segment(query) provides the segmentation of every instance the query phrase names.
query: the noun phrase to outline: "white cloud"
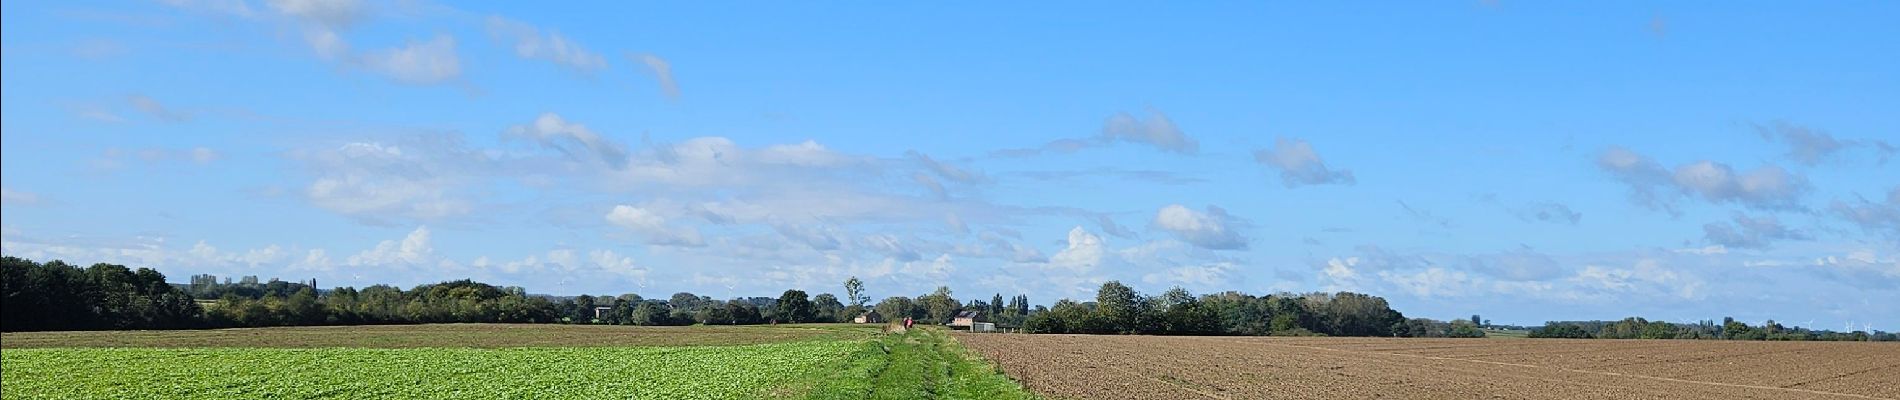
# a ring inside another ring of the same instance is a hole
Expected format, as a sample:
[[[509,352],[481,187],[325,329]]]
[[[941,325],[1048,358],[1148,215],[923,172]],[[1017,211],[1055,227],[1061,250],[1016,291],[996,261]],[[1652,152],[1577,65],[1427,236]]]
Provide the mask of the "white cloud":
[[[1290,188],[1306,185],[1339,184],[1351,185],[1357,181],[1350,170],[1336,170],[1329,168],[1308,142],[1302,139],[1277,138],[1274,148],[1255,150],[1254,157],[1256,162],[1270,167],[1279,171],[1283,185]]]
[[[1383,271],[1379,273],[1380,278],[1395,286],[1406,293],[1419,298],[1436,298],[1463,297],[1476,294],[1478,287],[1474,281],[1463,272],[1435,267],[1412,273],[1400,273],[1389,271]]]
[[[603,217],[610,223],[633,231],[644,236],[647,244],[665,246],[684,246],[691,247],[704,246],[705,243],[698,230],[691,227],[674,227],[669,225],[666,218],[647,209],[628,205],[617,205]]]
[[[1198,142],[1187,136],[1164,114],[1158,111],[1150,110],[1147,120],[1141,120],[1126,112],[1117,113],[1106,120],[1101,135],[1104,140],[1133,142],[1151,145],[1163,150],[1183,154],[1191,154],[1198,151]]]
[[[627,56],[647,67],[647,71],[651,73],[660,87],[664,95],[669,99],[678,99],[680,95],[680,90],[674,76],[670,63],[663,58],[650,54],[631,54]]]
[[[1146,274],[1142,276],[1142,282],[1158,286],[1180,286],[1205,293],[1226,290],[1233,290],[1238,282],[1237,276],[1239,268],[1236,264],[1229,262],[1216,262],[1204,264],[1180,266]]]
[[[858,162],[857,158],[842,155],[812,140],[807,140],[797,144],[784,144],[767,146],[755,152],[751,155],[762,164],[808,167],[829,167],[844,166]]]
[[[366,15],[366,11],[360,1],[354,0],[268,0],[269,6],[281,14],[316,24],[338,28],[350,26]]]
[[[1105,251],[1103,241],[1100,237],[1090,233],[1080,226],[1076,226],[1067,233],[1067,246],[1050,258],[1049,266],[1076,272],[1086,272],[1094,269],[1102,264]]]
[[[373,248],[349,257],[345,263],[350,266],[400,267],[423,266],[434,260],[434,249],[431,243],[431,234],[426,226],[419,226],[400,240],[384,240]]]
[[[1697,277],[1668,268],[1659,261],[1651,259],[1638,260],[1632,268],[1618,268],[1590,265],[1565,280],[1591,292],[1583,294],[1589,296],[1604,297],[1608,295],[1627,293],[1636,293],[1646,295],[1653,293],[1661,293],[1683,300],[1698,300],[1706,297],[1708,293],[1702,289],[1707,285]]]
[[[513,126],[506,131],[508,135],[535,140],[545,148],[554,149],[576,160],[597,160],[606,165],[615,168],[621,168],[626,165],[628,156],[625,146],[610,140],[581,124],[568,122],[556,113],[548,112],[540,115],[530,124]]]
[[[1703,161],[1678,167],[1673,177],[1678,186],[1711,202],[1736,202],[1753,207],[1767,209],[1791,209],[1799,207],[1798,198],[1807,188],[1806,179],[1776,166],[1769,165],[1738,175],[1727,165],[1707,161]]]
[[[527,59],[538,59],[547,61],[583,72],[591,72],[606,68],[608,64],[604,56],[586,49],[558,32],[550,30],[544,34],[539,28],[523,22],[511,20],[500,16],[490,16],[486,22],[486,29],[489,35],[498,40],[511,40],[516,56]]]
[[[256,14],[245,0],[160,0],[160,2],[172,7],[197,12],[247,18]]]
[[[1197,212],[1184,206],[1176,204],[1161,208],[1152,221],[1156,227],[1170,232],[1182,240],[1203,248],[1221,250],[1247,249],[1247,240],[1229,226],[1234,221],[1224,210],[1215,206],[1208,206],[1206,213]]]
[[[451,36],[443,34],[426,41],[412,40],[402,47],[387,49],[362,55],[361,62],[367,69],[381,73],[398,82],[414,84],[434,84],[456,80],[461,75],[461,65],[459,57],[456,53],[456,40]]]
[[[1728,165],[1705,160],[1680,166],[1673,171],[1666,170],[1652,159],[1621,147],[1612,147],[1599,156],[1598,163],[1600,167],[1631,187],[1634,199],[1638,204],[1678,214],[1672,200],[1678,196],[1695,197],[1714,203],[1734,202],[1752,208],[1770,210],[1784,210],[1801,209],[1800,198],[1810,188],[1805,178],[1773,165],[1765,165],[1745,173],[1738,173]]]
[[[301,161],[314,178],[302,193],[312,204],[331,211],[376,223],[386,223],[396,219],[435,220],[466,215],[476,208],[458,192],[490,168],[491,160],[484,154],[463,147],[458,136],[419,136],[405,139],[401,143],[351,142],[328,148],[298,150],[291,153],[292,158]]]
[[[1360,258],[1356,257],[1341,258],[1335,257],[1326,261],[1324,266],[1320,269],[1319,279],[1326,291],[1358,291],[1365,285],[1359,272]]]

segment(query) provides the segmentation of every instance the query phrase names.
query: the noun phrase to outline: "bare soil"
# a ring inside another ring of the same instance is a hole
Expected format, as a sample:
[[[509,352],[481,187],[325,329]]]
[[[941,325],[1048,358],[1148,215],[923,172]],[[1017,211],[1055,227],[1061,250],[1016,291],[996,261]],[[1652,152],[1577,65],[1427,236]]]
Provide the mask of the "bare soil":
[[[1764,342],[1660,340],[1502,340],[1466,339],[1192,337],[992,334],[959,334],[957,339],[1039,394],[1056,399],[1475,399],[1900,399],[1900,344],[1848,342]]]

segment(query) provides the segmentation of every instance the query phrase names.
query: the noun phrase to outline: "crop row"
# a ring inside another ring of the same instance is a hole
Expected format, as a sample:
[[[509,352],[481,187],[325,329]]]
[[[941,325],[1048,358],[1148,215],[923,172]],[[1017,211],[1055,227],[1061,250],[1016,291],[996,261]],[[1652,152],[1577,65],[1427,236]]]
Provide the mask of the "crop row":
[[[224,399],[303,398],[517,398],[572,399],[619,398],[690,399],[751,398],[774,395],[770,391],[818,377],[866,345],[861,341],[826,340],[723,347],[577,348],[517,348],[495,349],[447,348],[381,349],[343,348],[293,349],[195,348],[189,349],[103,348],[8,349],[0,352],[6,399],[220,398]]]

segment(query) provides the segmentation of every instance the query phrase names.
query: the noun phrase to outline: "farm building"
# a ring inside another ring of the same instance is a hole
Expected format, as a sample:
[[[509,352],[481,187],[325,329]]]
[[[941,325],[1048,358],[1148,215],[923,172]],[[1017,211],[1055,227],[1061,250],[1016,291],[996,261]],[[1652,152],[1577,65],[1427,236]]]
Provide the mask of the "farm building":
[[[605,319],[612,311],[613,307],[605,306],[598,306],[594,308],[594,319]]]
[[[868,311],[851,320],[855,323],[865,324],[870,323],[881,323],[885,322],[885,318],[874,310]]]
[[[962,311],[957,314],[951,322],[947,324],[949,327],[956,328],[968,329],[972,327],[976,324],[980,314],[978,311]]]

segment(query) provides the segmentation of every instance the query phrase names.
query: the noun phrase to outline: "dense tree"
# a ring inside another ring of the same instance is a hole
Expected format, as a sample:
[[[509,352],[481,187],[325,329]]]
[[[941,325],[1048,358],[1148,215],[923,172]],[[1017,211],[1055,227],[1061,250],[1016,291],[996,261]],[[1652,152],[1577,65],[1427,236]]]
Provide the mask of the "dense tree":
[[[918,306],[913,300],[907,297],[899,296],[895,296],[884,299],[875,306],[875,310],[886,318],[894,321],[906,318],[920,318],[923,316],[922,311],[922,307]]]
[[[1133,289],[1117,281],[1110,281],[1103,284],[1098,291],[1096,299],[1096,308],[1104,323],[1108,324],[1112,330],[1124,333],[1134,333],[1141,330],[1138,324],[1141,319],[1143,308],[1139,294]]]
[[[846,315],[845,306],[838,300],[836,296],[828,293],[823,293],[812,298],[812,305],[814,309],[814,318],[812,322],[844,322],[853,316]]]
[[[962,306],[951,294],[951,290],[945,286],[940,286],[929,295],[919,297],[917,301],[925,311],[923,319],[934,324],[941,324],[949,322],[961,310]]]
[[[805,291],[793,289],[784,292],[777,300],[777,311],[775,315],[780,322],[792,323],[811,322],[815,314],[813,304],[809,299]]]

